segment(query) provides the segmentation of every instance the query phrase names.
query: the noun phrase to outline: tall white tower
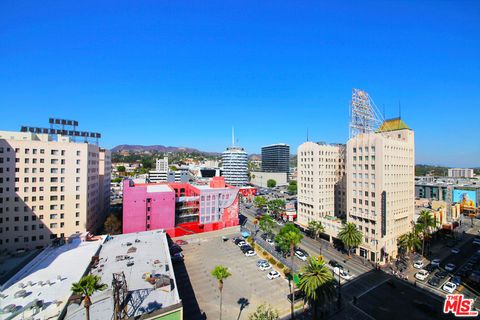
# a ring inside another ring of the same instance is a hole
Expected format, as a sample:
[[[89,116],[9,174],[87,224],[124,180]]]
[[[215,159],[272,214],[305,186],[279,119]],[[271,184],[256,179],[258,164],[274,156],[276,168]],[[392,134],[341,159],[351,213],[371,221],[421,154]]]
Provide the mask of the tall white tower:
[[[236,186],[246,185],[249,181],[248,176],[248,156],[243,147],[234,146],[234,128],[232,128],[232,146],[227,148],[222,154],[222,167],[223,165],[222,175],[225,179],[225,183]]]

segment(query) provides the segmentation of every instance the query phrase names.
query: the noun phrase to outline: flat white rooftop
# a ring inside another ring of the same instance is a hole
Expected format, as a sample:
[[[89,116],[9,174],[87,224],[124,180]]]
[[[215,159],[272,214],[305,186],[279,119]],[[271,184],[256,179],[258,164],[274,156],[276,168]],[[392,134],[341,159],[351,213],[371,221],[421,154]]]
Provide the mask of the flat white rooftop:
[[[3,298],[0,299],[0,319],[17,319],[28,318],[34,315],[34,319],[57,319],[64,308],[71,294],[71,284],[79,280],[87,269],[92,257],[96,254],[104,239],[85,242],[78,237],[73,239],[71,243],[56,247],[48,247],[3,285],[1,294]],[[34,310],[29,307],[39,301],[44,305]],[[8,305],[11,312],[2,312]]]
[[[92,268],[91,273],[100,276],[102,283],[109,286],[105,291],[96,292],[91,298],[92,304],[90,308],[90,319],[111,319],[114,311],[112,282],[114,273],[124,273],[129,295],[127,306],[127,311],[129,318],[160,310],[177,304],[181,307],[169,250],[166,235],[163,230],[155,230],[114,236],[109,240],[105,241],[100,252],[98,264]],[[68,306],[66,320],[84,320],[86,316],[83,304],[72,303]]]

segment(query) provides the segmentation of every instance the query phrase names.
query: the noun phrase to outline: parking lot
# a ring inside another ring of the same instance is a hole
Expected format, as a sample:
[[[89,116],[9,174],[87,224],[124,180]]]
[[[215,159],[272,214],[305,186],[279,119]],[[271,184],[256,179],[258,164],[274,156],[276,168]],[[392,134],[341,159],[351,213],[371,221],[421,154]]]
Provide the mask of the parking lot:
[[[217,265],[227,266],[232,275],[224,281],[223,298],[223,319],[247,319],[249,314],[253,312],[258,305],[267,302],[279,311],[280,315],[288,313],[290,305],[287,296],[289,294],[288,281],[282,277],[272,280],[267,279],[267,271],[260,271],[255,264],[260,259],[258,256],[246,257],[239,248],[230,239],[235,236],[239,236],[239,232],[231,231],[229,234],[224,232],[220,235],[212,233],[195,235],[195,238],[186,239],[190,243],[183,246],[184,265],[175,267],[177,282],[184,281],[190,281],[192,290],[185,290],[189,292],[182,297],[182,292],[179,288],[185,311],[185,319],[194,319],[192,314],[187,309],[198,304],[199,312],[205,312],[207,319],[219,319],[219,301],[220,297],[216,279],[211,276],[211,271]],[[228,236],[230,241],[222,242],[222,235]]]

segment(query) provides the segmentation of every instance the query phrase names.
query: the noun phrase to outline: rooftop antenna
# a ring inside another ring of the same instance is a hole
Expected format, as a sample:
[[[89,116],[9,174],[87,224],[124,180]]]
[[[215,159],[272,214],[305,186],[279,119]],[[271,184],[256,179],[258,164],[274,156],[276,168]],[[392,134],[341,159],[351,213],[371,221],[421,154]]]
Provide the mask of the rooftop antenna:
[[[309,139],[309,130],[307,127],[307,139],[306,139],[308,143]]]
[[[399,117],[401,120],[401,104],[399,99]]]

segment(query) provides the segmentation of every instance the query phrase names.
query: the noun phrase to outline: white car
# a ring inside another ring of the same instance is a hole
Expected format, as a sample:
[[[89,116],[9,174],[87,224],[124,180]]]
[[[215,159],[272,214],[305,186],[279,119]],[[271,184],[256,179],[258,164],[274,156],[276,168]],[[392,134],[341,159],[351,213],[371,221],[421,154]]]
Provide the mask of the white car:
[[[443,285],[442,289],[447,292],[451,294],[452,293],[456,290],[457,286],[457,285],[451,282],[447,282]]]
[[[473,242],[473,244],[478,245],[480,245],[480,239],[474,239]]]
[[[279,277],[280,277],[280,275],[277,271],[273,270],[274,271],[270,271],[267,275],[267,278],[271,280],[275,279]]]
[[[456,248],[452,248],[451,251],[451,253],[458,254],[460,251],[460,249]]]
[[[436,258],[431,261],[431,265],[434,266],[439,267],[440,265],[440,259],[438,258]]]
[[[414,267],[418,269],[422,269],[424,266],[424,265],[423,261],[416,261],[413,265]]]
[[[429,276],[429,272],[423,269],[421,270],[417,273],[415,274],[415,278],[419,280],[423,281]]]
[[[256,252],[252,250],[250,250],[246,252],[245,255],[247,257],[251,257],[256,255]]]
[[[261,271],[265,271],[271,269],[272,267],[268,262],[267,263],[260,265],[259,268]]]
[[[307,258],[303,252],[297,250],[296,252],[295,250],[295,256],[301,260],[304,261],[308,260],[307,259]]]
[[[454,270],[455,270],[456,267],[455,264],[451,263],[448,263],[445,267],[444,266],[445,270],[450,272]]]
[[[275,244],[273,240],[268,238],[267,240],[266,238],[266,241],[269,245],[274,246]]]
[[[336,275],[338,276],[338,275],[342,278],[346,280],[348,280],[352,279],[352,277],[348,272],[343,269],[341,269],[337,267],[336,266],[333,270]]]

